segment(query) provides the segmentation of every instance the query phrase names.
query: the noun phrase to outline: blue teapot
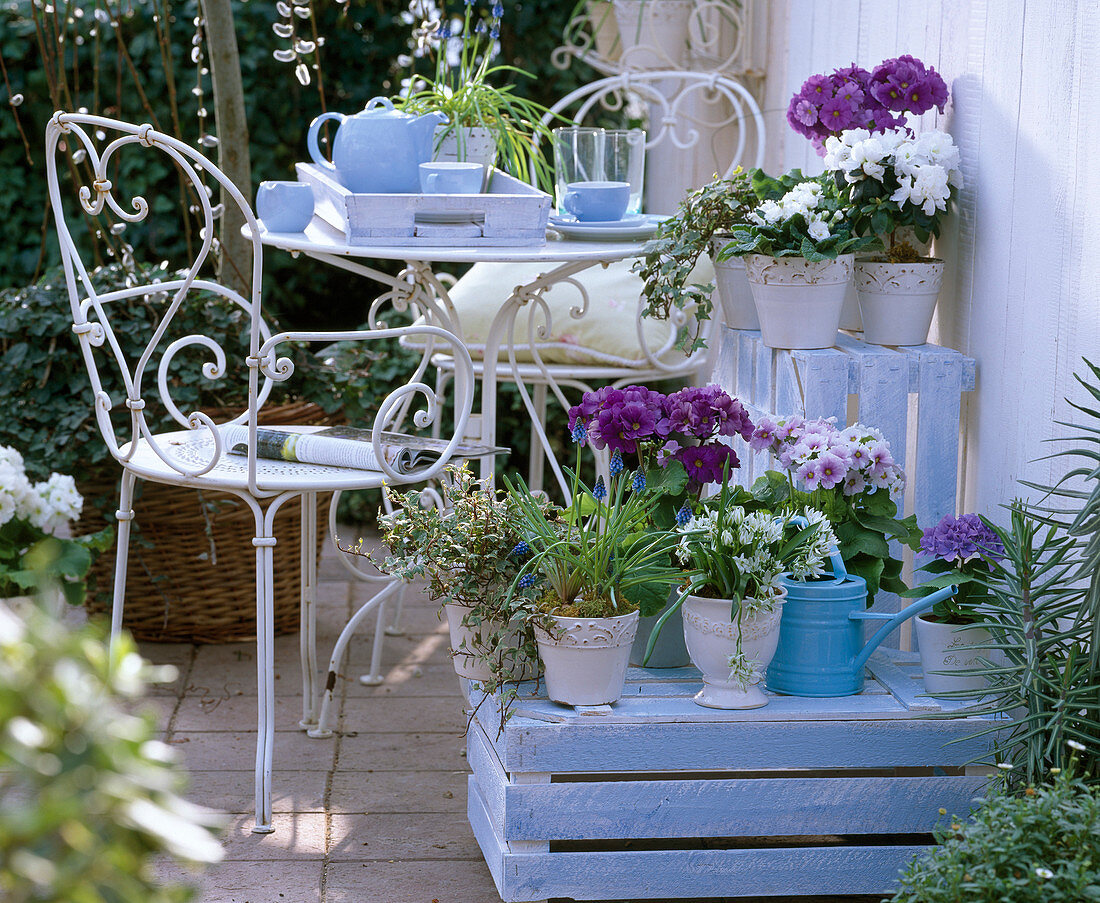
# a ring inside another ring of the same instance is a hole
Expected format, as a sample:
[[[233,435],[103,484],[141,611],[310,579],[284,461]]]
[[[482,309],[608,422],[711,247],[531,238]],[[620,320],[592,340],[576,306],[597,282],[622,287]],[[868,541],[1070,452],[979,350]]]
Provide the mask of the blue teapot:
[[[413,193],[419,191],[419,165],[432,159],[434,131],[437,125],[449,121],[442,112],[432,112],[417,116],[398,111],[388,98],[376,97],[369,100],[363,111],[349,116],[335,112],[323,113],[312,121],[307,136],[307,146],[312,159],[319,167],[334,173],[339,181],[353,193]],[[323,157],[318,146],[318,134],[321,126],[331,118],[340,121],[332,146],[332,163]]]

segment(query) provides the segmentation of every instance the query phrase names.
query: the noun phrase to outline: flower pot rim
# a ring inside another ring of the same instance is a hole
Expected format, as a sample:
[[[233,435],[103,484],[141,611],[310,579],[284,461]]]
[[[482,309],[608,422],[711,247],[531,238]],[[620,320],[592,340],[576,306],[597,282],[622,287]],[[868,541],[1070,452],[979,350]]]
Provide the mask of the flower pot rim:
[[[941,620],[932,615],[931,612],[921,612],[914,617],[928,624],[947,626],[958,628],[974,627],[985,628],[989,621],[982,620],[962,622],[951,620]]]
[[[944,259],[936,257],[923,257],[916,261],[892,261],[887,259],[883,259],[875,255],[858,257],[855,262],[857,266],[867,264],[884,265],[905,266],[928,265],[940,265],[944,264]]]
[[[640,613],[636,608],[634,611],[621,615],[597,617],[574,617],[554,614],[550,613],[548,616],[562,622],[583,623],[620,620],[635,617],[640,617]]]

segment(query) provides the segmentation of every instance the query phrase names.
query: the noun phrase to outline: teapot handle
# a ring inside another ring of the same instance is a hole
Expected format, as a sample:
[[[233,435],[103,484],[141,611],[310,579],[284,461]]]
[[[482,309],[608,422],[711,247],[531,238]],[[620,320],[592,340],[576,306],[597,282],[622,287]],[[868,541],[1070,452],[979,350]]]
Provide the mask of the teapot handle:
[[[321,125],[331,119],[336,119],[342,123],[345,118],[344,114],[337,112],[325,112],[313,120],[310,125],[307,136],[307,147],[313,162],[323,169],[335,173],[336,169],[335,165],[324,157],[321,153],[318,144],[318,136]]]
[[[390,111],[396,110],[393,103],[390,99],[383,96],[377,96],[370,99],[364,108],[364,113],[380,106]]]

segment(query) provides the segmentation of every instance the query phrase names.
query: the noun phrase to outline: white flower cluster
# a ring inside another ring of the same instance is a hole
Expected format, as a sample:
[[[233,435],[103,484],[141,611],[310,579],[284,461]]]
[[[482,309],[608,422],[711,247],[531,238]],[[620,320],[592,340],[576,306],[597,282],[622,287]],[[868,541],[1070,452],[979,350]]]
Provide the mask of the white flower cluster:
[[[26,474],[22,455],[12,447],[0,446],[0,527],[16,518],[26,520],[46,533],[55,533],[66,524],[78,517],[82,509],[83,499],[77,491],[72,476],[53,473],[46,481],[32,484]]]
[[[742,575],[750,578],[757,586],[754,596],[741,600],[746,615],[773,610],[776,602],[781,596],[780,576],[787,570],[796,577],[818,576],[824,572],[824,562],[831,548],[835,548],[837,540],[824,515],[808,507],[803,513],[809,523],[822,525],[813,541],[801,547],[793,559],[785,562],[778,556],[784,545],[784,529],[787,521],[768,512],[749,512],[737,505],[722,513],[709,509],[694,517],[678,530],[683,534],[676,553],[682,563],[689,564],[700,550],[707,553],[706,557],[721,557],[733,563]]]
[[[890,198],[900,206],[910,203],[921,208],[930,217],[937,210],[944,211],[952,190],[963,186],[959,151],[950,135],[940,130],[925,132],[913,139],[905,129],[896,129],[873,135],[865,129],[852,129],[826,139],[824,164],[827,171],[843,171],[845,180],[851,184],[869,178],[882,182],[888,168],[892,169],[899,185]]]
[[[800,215],[806,220],[808,234],[815,241],[823,241],[831,236],[829,225],[840,217],[838,213],[830,214],[819,209],[823,196],[822,186],[818,182],[808,181],[797,184],[778,201],[772,200],[765,200],[752,212],[748,214],[748,219],[757,226],[777,226],[789,220],[796,215]]]

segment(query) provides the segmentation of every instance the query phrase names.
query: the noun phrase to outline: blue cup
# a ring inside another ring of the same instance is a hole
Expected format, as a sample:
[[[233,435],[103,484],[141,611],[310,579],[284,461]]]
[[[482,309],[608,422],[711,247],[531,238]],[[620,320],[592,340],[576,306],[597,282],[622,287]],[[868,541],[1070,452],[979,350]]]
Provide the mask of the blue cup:
[[[609,181],[586,181],[567,183],[562,205],[580,222],[595,222],[618,221],[622,219],[629,203],[631,186],[629,182]]]
[[[419,167],[420,191],[425,194],[477,194],[481,192],[484,175],[484,166],[478,163],[443,161],[421,163]]]
[[[265,229],[271,232],[286,233],[302,232],[312,219],[314,211],[314,198],[312,188],[308,183],[289,181],[265,181],[260,184],[256,198],[256,212]]]

